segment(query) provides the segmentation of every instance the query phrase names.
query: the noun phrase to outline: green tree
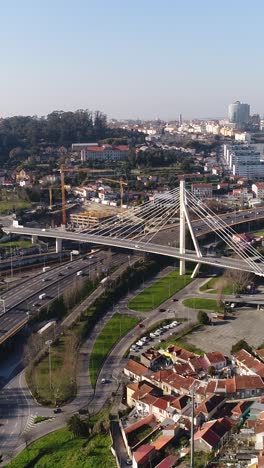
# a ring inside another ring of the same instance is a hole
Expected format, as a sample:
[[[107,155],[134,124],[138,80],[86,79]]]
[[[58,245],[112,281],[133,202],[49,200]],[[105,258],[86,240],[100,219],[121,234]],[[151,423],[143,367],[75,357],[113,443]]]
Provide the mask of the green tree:
[[[198,320],[199,324],[207,325],[210,324],[210,320],[209,317],[206,312],[199,310],[198,315]]]
[[[87,436],[89,435],[89,431],[87,423],[81,420],[79,416],[75,414],[68,419],[67,426],[70,432],[72,432],[75,437],[82,437]]]
[[[250,353],[252,353],[252,347],[243,339],[242,339],[237,342],[237,343],[233,345],[231,349],[231,353],[233,354],[241,350],[242,349],[244,349]]]

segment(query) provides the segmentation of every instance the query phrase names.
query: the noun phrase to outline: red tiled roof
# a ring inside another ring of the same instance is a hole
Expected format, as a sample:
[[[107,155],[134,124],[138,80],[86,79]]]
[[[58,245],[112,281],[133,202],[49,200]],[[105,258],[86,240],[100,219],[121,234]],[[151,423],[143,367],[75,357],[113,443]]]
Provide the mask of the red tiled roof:
[[[206,353],[205,357],[207,358],[211,365],[217,364],[217,363],[226,361],[226,360],[225,356],[221,353],[217,351],[213,351],[215,352]]]
[[[131,359],[130,359],[124,368],[125,369],[134,374],[138,376],[143,376],[148,370],[145,366]]]
[[[170,404],[171,403],[175,400],[175,397],[169,396],[162,396],[164,397],[157,398],[153,404],[152,405],[162,410],[166,410]]]
[[[257,389],[264,389],[264,384],[262,380],[259,376],[253,376],[245,375],[243,376],[236,376],[234,377],[236,388],[237,390],[250,389],[254,390]]]
[[[148,457],[155,449],[153,445],[148,445],[144,444],[146,445],[141,445],[133,454],[135,461],[138,463],[142,462],[143,460],[148,458]]]
[[[169,455],[157,465],[156,464],[156,468],[171,468],[175,464],[178,459],[178,457],[171,455]]]
[[[174,437],[174,435],[167,436],[163,435],[162,434],[159,438],[152,442],[152,444],[155,448],[158,451],[164,448]]]

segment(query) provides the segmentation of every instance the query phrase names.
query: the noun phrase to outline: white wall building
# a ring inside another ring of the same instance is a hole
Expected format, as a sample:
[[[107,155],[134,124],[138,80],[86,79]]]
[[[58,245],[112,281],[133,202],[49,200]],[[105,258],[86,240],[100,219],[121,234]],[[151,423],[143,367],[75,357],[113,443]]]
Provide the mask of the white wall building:
[[[257,199],[259,199],[263,200],[264,198],[264,182],[259,182],[257,183],[252,185],[252,191],[255,195]]]
[[[236,143],[238,144],[224,145],[224,155],[227,164],[231,172],[235,176],[242,177],[247,179],[264,178],[264,160],[262,163],[261,159],[260,152],[255,149],[254,145],[250,145],[245,143]]]

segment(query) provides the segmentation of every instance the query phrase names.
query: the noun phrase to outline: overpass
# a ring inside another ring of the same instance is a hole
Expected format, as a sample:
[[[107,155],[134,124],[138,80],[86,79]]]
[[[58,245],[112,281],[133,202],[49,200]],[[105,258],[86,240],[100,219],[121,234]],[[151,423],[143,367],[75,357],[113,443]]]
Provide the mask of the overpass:
[[[180,259],[180,274],[185,274],[185,261],[197,264],[193,273],[193,277],[198,273],[200,264],[207,264],[215,267],[247,271],[264,277],[264,257],[251,245],[243,241],[238,243],[235,238],[236,232],[221,217],[217,215],[185,188],[184,182],[181,181],[180,187],[167,192],[158,196],[155,202],[148,202],[107,220],[99,226],[88,229],[85,233],[69,232],[64,229],[36,229],[16,225],[5,229],[6,232],[31,236],[33,243],[39,237],[55,238],[57,252],[62,248],[62,239],[82,243],[87,243],[151,253]],[[208,232],[213,232],[235,252],[237,258],[215,257],[202,254],[197,239],[197,228],[190,215],[190,211],[198,221],[204,223]],[[180,217],[179,236],[179,248],[155,243],[155,237],[168,226],[177,213]],[[185,246],[186,226],[189,229],[195,250],[187,250]]]

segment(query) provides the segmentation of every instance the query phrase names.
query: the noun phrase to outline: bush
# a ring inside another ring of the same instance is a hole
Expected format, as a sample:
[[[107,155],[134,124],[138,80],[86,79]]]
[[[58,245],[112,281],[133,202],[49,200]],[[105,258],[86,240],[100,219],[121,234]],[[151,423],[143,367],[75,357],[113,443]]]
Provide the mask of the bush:
[[[209,325],[211,321],[206,312],[199,310],[198,315],[198,323],[202,325]]]
[[[244,349],[250,353],[252,353],[252,347],[244,340],[242,339],[237,342],[237,343],[232,346],[231,350],[231,354],[233,354],[241,350],[242,349]]]

